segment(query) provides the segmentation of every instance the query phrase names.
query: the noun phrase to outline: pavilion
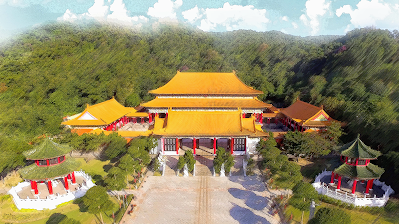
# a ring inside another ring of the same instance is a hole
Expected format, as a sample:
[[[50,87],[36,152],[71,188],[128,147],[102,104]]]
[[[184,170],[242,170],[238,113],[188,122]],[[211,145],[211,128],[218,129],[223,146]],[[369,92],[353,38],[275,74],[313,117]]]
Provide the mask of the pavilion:
[[[72,158],[66,158],[66,155],[73,149],[66,145],[62,145],[54,142],[46,137],[39,145],[30,150],[23,153],[27,159],[35,162],[19,170],[20,174],[25,181],[12,188],[9,192],[13,197],[15,203],[19,209],[23,208],[36,209],[41,210],[45,208],[52,209],[57,205],[75,198],[83,196],[87,189],[94,186],[89,176],[81,172],[76,177],[75,170],[81,165]],[[35,206],[35,201],[37,202]]]
[[[372,149],[361,141],[359,134],[356,139],[344,145],[340,149],[340,159],[344,163],[333,171],[325,171],[317,176],[313,186],[317,189],[319,193],[350,203],[360,206],[383,206],[389,198],[389,195],[393,193],[392,188],[379,181],[378,180],[385,170],[369,162],[376,159],[382,154],[378,151]]]
[[[308,130],[312,130],[317,131],[326,129],[335,120],[330,117],[324,110],[324,106],[318,107],[313,105],[302,101],[298,99],[291,105],[289,107],[280,109],[279,111],[281,115],[281,120],[285,126],[294,131],[297,130],[303,132]]]

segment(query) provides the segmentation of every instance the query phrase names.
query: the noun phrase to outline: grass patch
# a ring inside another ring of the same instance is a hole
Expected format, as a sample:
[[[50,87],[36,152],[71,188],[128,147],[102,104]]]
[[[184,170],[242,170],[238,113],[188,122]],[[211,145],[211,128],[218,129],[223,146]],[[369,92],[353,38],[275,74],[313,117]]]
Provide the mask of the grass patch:
[[[367,223],[384,224],[388,224],[399,223],[397,217],[391,217],[384,214],[373,214],[366,212],[360,211],[356,209],[350,210],[352,209],[344,209],[341,207],[329,204],[323,203],[321,203],[321,205],[316,207],[316,211],[322,207],[333,207],[342,209],[350,215],[352,224],[362,224]],[[301,223],[301,219],[302,211],[293,207],[293,206],[289,205],[285,211],[285,219],[288,221],[292,213],[293,219],[289,223],[293,224],[297,224]],[[309,211],[305,211],[304,214],[304,223],[308,222],[309,215]]]
[[[153,176],[161,176],[163,175],[159,172],[157,171],[153,173]]]
[[[108,174],[106,172],[104,169],[105,166],[109,165],[110,161],[110,160],[103,161],[95,159],[93,159],[88,162],[86,162],[84,158],[77,158],[75,159],[81,163],[81,164],[78,170],[82,169],[84,171],[89,174],[93,177],[95,175],[99,175],[102,177],[103,177]]]

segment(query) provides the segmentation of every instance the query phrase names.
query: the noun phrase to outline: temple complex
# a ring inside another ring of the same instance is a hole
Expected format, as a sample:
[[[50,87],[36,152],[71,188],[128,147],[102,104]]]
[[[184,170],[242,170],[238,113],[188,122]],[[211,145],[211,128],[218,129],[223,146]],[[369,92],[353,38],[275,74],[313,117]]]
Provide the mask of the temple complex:
[[[46,137],[39,145],[28,151],[23,152],[27,159],[35,162],[19,170],[20,174],[25,181],[12,188],[9,192],[13,197],[15,203],[19,209],[23,208],[36,209],[41,210],[46,208],[51,209],[57,205],[81,196],[91,187],[94,186],[89,176],[79,172],[78,176],[75,175],[75,170],[81,165],[72,158],[66,158],[66,155],[73,149],[66,145],[61,145],[54,142]],[[35,205],[35,200],[38,203]]]
[[[266,137],[268,131],[276,132],[274,138],[281,138],[289,129],[301,131],[314,131],[323,130],[334,121],[323,109],[299,100],[287,108],[277,108],[261,101],[257,97],[264,92],[252,88],[246,85],[236,76],[235,72],[227,73],[183,72],[178,71],[176,75],[166,84],[148,92],[156,96],[153,100],[141,104],[139,110],[121,105],[114,98],[95,105],[89,106],[81,113],[66,118],[62,124],[72,129],[72,132],[80,134],[84,133],[109,134],[115,132],[129,140],[136,137],[152,135],[158,139],[158,148],[153,153],[160,152],[164,155],[179,155],[179,149],[190,150],[197,155],[214,155],[218,147],[223,147],[232,154],[237,155],[247,154],[253,152],[260,138]]]
[[[344,163],[333,171],[325,171],[317,176],[313,186],[317,189],[319,193],[350,203],[360,206],[382,206],[386,203],[393,191],[391,187],[386,185],[378,180],[384,172],[385,170],[369,162],[378,158],[381,154],[380,152],[372,149],[361,141],[359,134],[356,139],[346,144],[340,148],[340,159]]]

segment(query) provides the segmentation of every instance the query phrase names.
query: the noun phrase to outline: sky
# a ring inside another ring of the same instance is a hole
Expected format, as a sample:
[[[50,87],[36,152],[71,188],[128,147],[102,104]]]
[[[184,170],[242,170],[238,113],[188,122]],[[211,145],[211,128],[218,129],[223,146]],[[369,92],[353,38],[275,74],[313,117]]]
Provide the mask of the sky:
[[[164,23],[174,23],[179,22],[209,32],[222,32],[242,29],[253,30],[261,32],[275,30],[298,36],[343,35],[347,32],[356,28],[373,27],[392,30],[399,29],[399,0],[228,0],[96,0],[0,0],[0,42],[32,28],[51,22],[62,22],[66,21],[74,23],[90,20],[121,24],[138,29],[149,24]]]

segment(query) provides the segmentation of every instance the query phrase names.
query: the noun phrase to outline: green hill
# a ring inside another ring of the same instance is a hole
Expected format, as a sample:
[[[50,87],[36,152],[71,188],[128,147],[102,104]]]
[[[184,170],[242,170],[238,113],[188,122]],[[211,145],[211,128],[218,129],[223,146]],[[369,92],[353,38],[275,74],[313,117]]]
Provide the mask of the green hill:
[[[178,26],[164,26],[155,31],[135,31],[125,28],[108,25],[93,24],[89,26],[65,24],[52,24],[32,30],[0,49],[0,141],[5,142],[4,138],[16,138],[22,141],[28,141],[32,138],[44,134],[58,134],[61,130],[60,124],[64,116],[81,112],[87,103],[92,104],[106,100],[114,96],[120,102],[130,106],[136,106],[133,99],[138,96],[142,102],[152,99],[147,90],[156,88],[164,84],[174,76],[177,70],[228,72],[235,70],[237,74],[245,83],[263,91],[262,100],[273,103],[278,106],[288,106],[298,95],[303,100],[319,105],[323,104],[328,112],[336,119],[347,122],[348,139],[359,132],[367,143],[386,152],[391,151],[399,151],[399,143],[396,139],[399,133],[398,117],[399,111],[399,46],[397,32],[374,29],[362,29],[353,31],[344,36],[330,36],[302,38],[273,31],[269,32],[237,31],[222,33],[210,33]]]

